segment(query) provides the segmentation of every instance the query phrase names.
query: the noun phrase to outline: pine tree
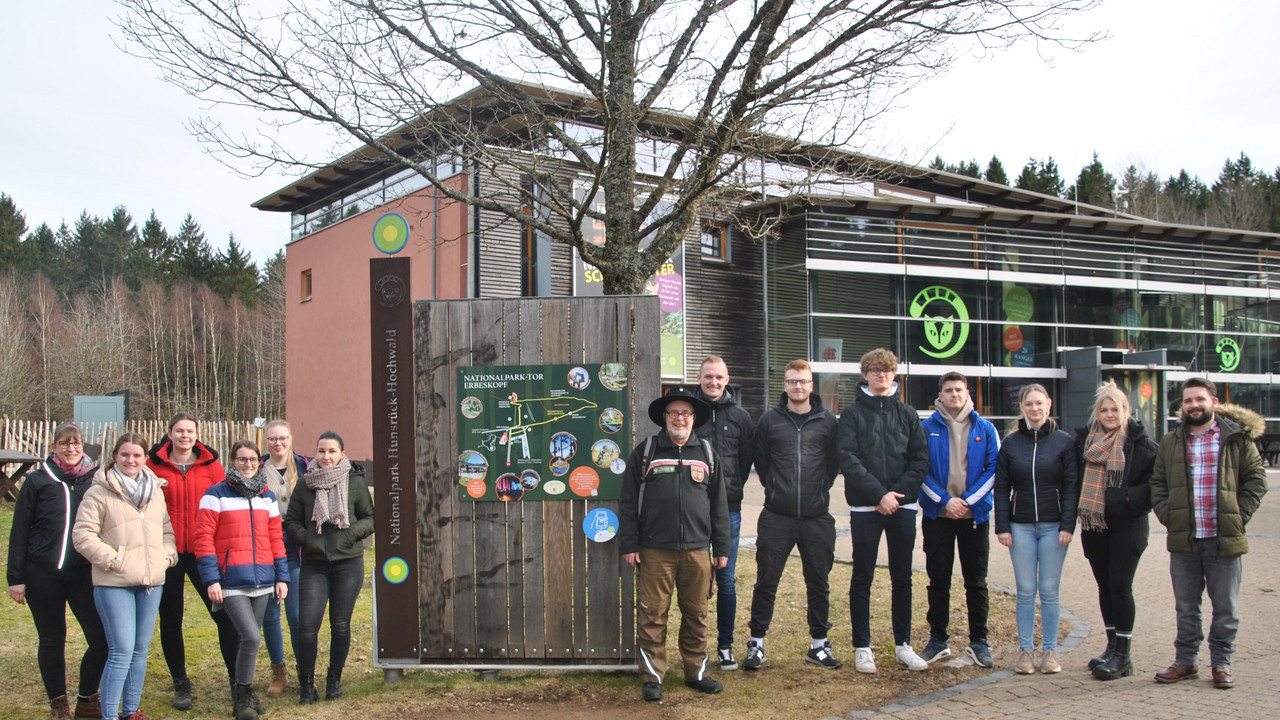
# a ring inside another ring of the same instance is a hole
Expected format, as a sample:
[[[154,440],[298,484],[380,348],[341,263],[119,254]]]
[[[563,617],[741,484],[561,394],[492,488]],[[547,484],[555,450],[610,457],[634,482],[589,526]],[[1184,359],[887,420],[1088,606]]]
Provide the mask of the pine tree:
[[[158,282],[170,288],[174,281],[175,266],[178,247],[176,242],[165,229],[153,209],[144,225],[139,239],[132,249],[129,265],[126,271],[126,281],[131,290],[138,291],[145,282],[152,281]]]
[[[238,297],[245,306],[251,308],[256,306],[259,277],[257,268],[252,262],[250,257],[239,244],[234,235],[230,235],[226,251],[218,251],[214,272],[208,280],[209,287],[223,298]]]
[[[0,272],[13,270],[19,265],[22,250],[21,245],[22,239],[27,230],[25,217],[13,201],[11,197],[6,194],[0,193]]]
[[[988,164],[983,177],[986,181],[1006,185],[1010,183],[1006,172],[997,156],[993,155]]]
[[[176,281],[192,280],[198,283],[205,283],[213,273],[213,252],[199,225],[189,213],[185,218],[174,241],[177,249],[175,260],[175,277]]]
[[[1113,207],[1115,203],[1115,195],[1116,179],[1103,166],[1100,162],[1097,151],[1094,151],[1092,161],[1081,169],[1076,182],[1067,192],[1067,196],[1079,202],[1104,207]]]

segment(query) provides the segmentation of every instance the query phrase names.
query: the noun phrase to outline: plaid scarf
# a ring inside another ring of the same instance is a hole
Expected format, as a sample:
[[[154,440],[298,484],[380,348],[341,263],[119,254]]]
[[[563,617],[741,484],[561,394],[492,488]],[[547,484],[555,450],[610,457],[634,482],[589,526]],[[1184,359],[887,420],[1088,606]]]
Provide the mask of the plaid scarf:
[[[109,471],[117,483],[125,500],[140,510],[146,507],[151,501],[158,486],[157,478],[150,469],[144,466],[140,469],[136,478],[130,478],[113,465]]]
[[[1124,475],[1125,459],[1123,452],[1126,438],[1126,429],[1122,426],[1113,431],[1094,430],[1087,435],[1082,458],[1085,464],[1079,503],[1079,519],[1083,530],[1103,531],[1107,529],[1105,518],[1105,492],[1107,488],[1119,486]]]
[[[317,460],[311,460],[303,479],[307,487],[315,492],[312,519],[316,527],[317,534],[322,534],[322,525],[327,522],[339,528],[346,528],[350,525],[348,513],[348,479],[351,468],[349,460],[344,457],[337,465],[326,467],[320,467]]]

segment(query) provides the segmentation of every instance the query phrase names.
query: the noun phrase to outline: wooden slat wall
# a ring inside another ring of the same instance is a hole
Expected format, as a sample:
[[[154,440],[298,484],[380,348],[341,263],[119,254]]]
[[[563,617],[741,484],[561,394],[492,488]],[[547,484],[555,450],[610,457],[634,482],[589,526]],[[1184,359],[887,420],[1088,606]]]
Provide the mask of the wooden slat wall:
[[[632,418],[630,444],[655,431],[644,410],[659,393],[659,305],[656,296],[631,297],[425,301],[415,305],[416,377],[418,383],[419,493],[423,663],[460,665],[595,664],[626,666],[634,664],[634,572],[620,560],[616,543],[589,543],[581,529],[585,513],[600,506],[618,511],[618,501],[583,500],[506,503],[457,500],[455,412],[458,400],[454,386],[458,366],[623,362],[631,364],[630,405],[623,410]]]

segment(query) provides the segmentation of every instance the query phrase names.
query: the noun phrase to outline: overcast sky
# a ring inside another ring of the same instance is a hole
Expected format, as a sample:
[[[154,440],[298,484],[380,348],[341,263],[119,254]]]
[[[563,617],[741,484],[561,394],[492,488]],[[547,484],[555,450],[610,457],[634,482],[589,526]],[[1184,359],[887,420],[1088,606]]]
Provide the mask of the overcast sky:
[[[1029,157],[1055,158],[1068,185],[1096,149],[1106,168],[1117,175],[1129,163],[1141,164],[1165,177],[1183,168],[1211,183],[1226,160],[1247,152],[1258,167],[1273,171],[1280,165],[1280,145],[1276,138],[1280,108],[1273,35],[1280,22],[1280,3],[1267,0],[1108,0],[1101,8],[1075,17],[1068,27],[1078,35],[1105,30],[1108,38],[1076,52],[1028,44],[982,58],[968,57],[900,99],[898,109],[882,117],[861,148],[876,155],[924,164],[940,153],[949,163],[975,158],[983,168],[995,153],[1013,178]],[[208,155],[183,127],[186,120],[209,109],[159,80],[155,68],[118,50],[112,39],[120,36],[107,18],[116,6],[99,0],[47,0],[5,4],[0,38],[0,191],[11,196],[31,226],[74,222],[82,210],[104,217],[123,203],[140,226],[152,209],[172,233],[190,212],[216,247],[223,247],[232,232],[260,264],[288,241],[288,215],[255,211],[248,205],[291,181],[281,173],[245,180]]]

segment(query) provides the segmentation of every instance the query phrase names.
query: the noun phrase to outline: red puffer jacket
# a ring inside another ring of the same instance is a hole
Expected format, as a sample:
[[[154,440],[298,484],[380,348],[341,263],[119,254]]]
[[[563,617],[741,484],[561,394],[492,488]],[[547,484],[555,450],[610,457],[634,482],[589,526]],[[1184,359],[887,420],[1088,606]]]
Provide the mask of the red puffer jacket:
[[[167,438],[152,447],[149,453],[147,464],[157,476],[167,481],[163,489],[174,534],[176,548],[179,553],[196,553],[194,540],[196,517],[201,500],[209,488],[225,479],[225,470],[219,461],[217,453],[198,441],[192,449],[196,459],[184,474],[169,458],[172,448],[171,441]]]

